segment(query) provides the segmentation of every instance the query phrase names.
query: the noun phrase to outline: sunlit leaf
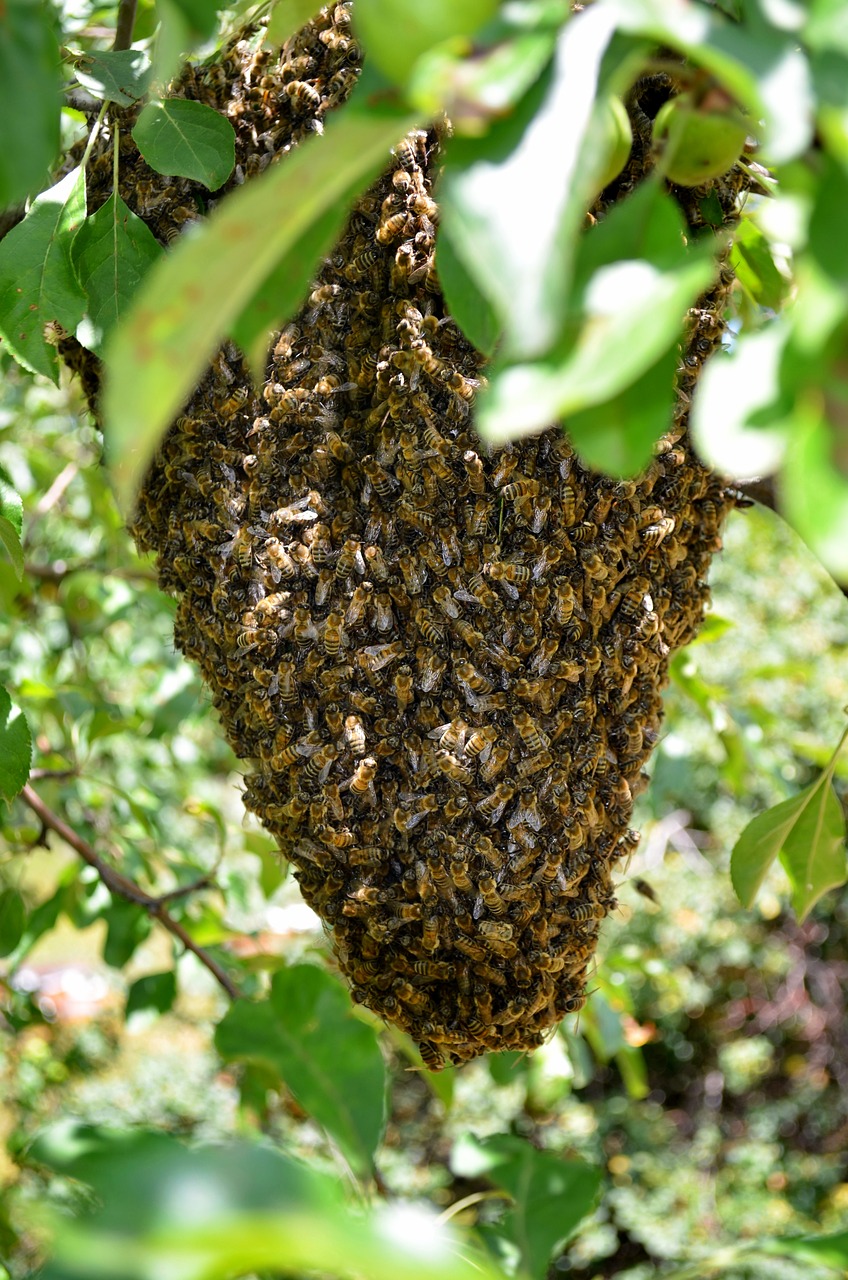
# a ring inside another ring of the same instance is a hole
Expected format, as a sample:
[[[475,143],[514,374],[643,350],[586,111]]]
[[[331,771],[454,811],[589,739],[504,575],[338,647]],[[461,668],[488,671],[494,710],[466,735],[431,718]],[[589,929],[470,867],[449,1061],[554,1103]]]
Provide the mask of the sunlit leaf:
[[[568,23],[559,35],[553,65],[505,120],[495,122],[483,139],[453,138],[446,147],[443,176],[439,186],[443,223],[455,252],[494,309],[503,328],[504,352],[512,359],[544,354],[561,333],[567,311],[574,244],[604,158],[591,149],[592,110],[603,56],[612,35],[612,19],[604,6],[590,6]]]
[[[802,398],[791,424],[781,485],[782,507],[785,516],[839,582],[848,583],[848,467],[844,462],[848,432],[848,409],[833,403],[827,407],[818,391]],[[838,458],[843,467],[836,466]]]
[[[784,838],[779,858],[791,882],[793,907],[800,920],[804,919],[818,900],[831,889],[842,885],[848,878],[848,860],[845,843],[845,822],[839,800],[827,776],[823,776],[808,792],[807,802],[799,812],[795,822]]]
[[[59,48],[56,36],[55,16],[50,6],[26,0],[5,0],[0,23],[0,117],[3,121],[3,136],[0,148],[0,210],[14,205],[46,184],[50,168],[57,156],[60,139],[61,78]]]
[[[138,289],[140,282],[163,251],[161,246],[143,221],[129,209],[121,197],[113,193],[102,207],[86,219],[73,242],[72,257],[77,277],[87,296],[89,317],[95,328],[88,345],[99,351],[102,341],[125,312]]]
[[[486,355],[492,355],[499,336],[499,325],[497,316],[488,299],[480,290],[452,246],[449,235],[444,227],[439,232],[437,243],[436,264],[439,281],[450,314],[477,350]]]
[[[366,54],[395,84],[404,86],[416,61],[434,46],[456,38],[469,37],[497,11],[498,0],[430,0],[425,4],[411,5],[405,0],[358,0],[353,8],[354,27]]]
[[[772,474],[779,466],[787,444],[788,428],[779,409],[769,412],[780,400],[780,363],[789,335],[789,328],[779,321],[760,331],[742,336],[731,351],[717,353],[705,366],[694,396],[690,423],[694,441],[702,458],[726,474],[744,476]]]
[[[264,42],[272,46],[281,46],[310,20],[320,7],[316,0],[277,0],[270,14]]]
[[[23,551],[21,539],[22,529],[22,500],[4,474],[0,471],[0,541],[14,568],[19,579],[23,576],[24,564]]]
[[[9,801],[15,797],[27,781],[31,765],[32,747],[30,732],[25,716],[12,702],[8,691],[0,685],[0,795]]]
[[[843,1272],[848,1269],[848,1230],[828,1234],[770,1239],[757,1243],[757,1249],[769,1253],[794,1257],[804,1262],[817,1266],[831,1267]]]
[[[554,1152],[540,1151],[523,1139],[503,1133],[481,1140],[467,1137],[461,1151],[454,1150],[451,1162],[454,1171],[468,1177],[485,1177],[510,1193],[515,1204],[498,1227],[519,1248],[522,1272],[529,1277],[542,1279],[546,1276],[553,1251],[569,1238],[581,1221],[593,1208],[601,1182],[600,1170],[580,1159],[564,1159]]]
[[[764,118],[761,145],[769,163],[783,163],[803,153],[813,134],[813,98],[809,65],[794,33],[783,32],[760,21],[752,24],[732,23],[702,6],[684,3],[669,4],[664,0],[611,0],[618,10],[621,29],[642,36],[648,36],[689,56],[694,63],[712,72],[754,119]]]
[[[634,261],[613,263],[597,272],[584,298],[584,319],[574,345],[559,364],[550,358],[536,363],[493,367],[488,391],[480,399],[479,428],[485,439],[497,444],[544,428],[550,423],[611,399],[655,366],[681,332],[687,309],[708,284],[715,270],[712,262],[697,256],[690,262],[674,271],[663,271],[647,262]],[[651,316],[651,324],[643,323],[646,314]]]
[[[793,885],[793,905],[800,918],[804,917],[819,898],[830,889],[844,882],[848,874],[844,844],[845,834],[841,809],[827,777],[823,776],[803,791],[760,814],[748,824],[734,847],[731,857],[731,879],[737,895],[744,906],[751,906],[775,858],[779,856]]]
[[[733,240],[730,263],[741,286],[758,306],[775,310],[779,309],[786,297],[789,289],[789,282],[776,265],[768,239],[751,219],[742,219]]]
[[[441,1223],[435,1214],[400,1203],[352,1210],[343,1200],[341,1180],[281,1154],[270,1146],[238,1142],[188,1149],[164,1133],[115,1133],[67,1123],[42,1133],[28,1154],[35,1160],[92,1189],[94,1194],[78,1216],[43,1214],[53,1232],[53,1257],[39,1274],[49,1280],[221,1280],[244,1274],[366,1276],[374,1280],[503,1280],[503,1276],[468,1237]]]
[[[205,104],[187,99],[173,98],[149,103],[143,109],[131,133],[140,152],[151,168],[164,175],[184,177],[201,183],[213,191],[218,189],[231,174],[235,161],[235,133],[232,125],[226,117]]]
[[[0,332],[4,346],[26,369],[43,374],[58,383],[58,363],[55,348],[45,340],[45,325],[54,320],[72,333],[85,312],[85,295],[78,282],[71,261],[72,242],[85,218],[85,178],[82,168],[76,168],[34,201],[26,218],[6,234],[0,243]]]
[[[223,202],[199,233],[185,240],[151,274],[106,353],[107,378],[103,400],[108,453],[120,496],[127,505],[163,430],[174,417],[234,320],[288,253],[297,256],[305,231],[355,183],[363,185],[386,162],[388,150],[417,121],[392,109],[360,112],[349,106],[328,123],[323,137],[313,136],[294,153]]]
[[[569,415],[564,424],[571,440],[585,465],[593,469],[624,477],[638,475],[650,462],[657,439],[671,428],[675,403],[674,374],[680,358],[676,342],[649,368],[615,397]]]
[[[75,61],[74,70],[81,85],[95,98],[123,106],[132,106],[144,97],[149,86],[151,74],[150,60],[147,52],[137,49],[87,52]]]
[[[270,1000],[255,1005],[237,1001],[216,1029],[216,1045],[225,1059],[263,1062],[274,1067],[302,1107],[326,1128],[357,1172],[367,1173],[384,1126],[385,1068],[374,1031],[352,1016],[348,995],[339,983],[315,965],[297,965],[282,970],[273,977]]]

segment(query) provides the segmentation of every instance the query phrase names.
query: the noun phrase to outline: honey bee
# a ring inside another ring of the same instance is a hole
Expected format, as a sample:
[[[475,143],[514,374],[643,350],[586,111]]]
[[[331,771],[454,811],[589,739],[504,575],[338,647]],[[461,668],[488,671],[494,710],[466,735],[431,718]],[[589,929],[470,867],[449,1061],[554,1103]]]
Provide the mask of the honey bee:
[[[413,700],[412,670],[405,664],[398,669],[394,679],[394,688],[399,714],[403,715],[411,704]]]
[[[524,584],[530,581],[531,570],[529,566],[509,561],[498,561],[485,564],[483,570],[493,581],[504,582],[511,585]]]
[[[243,386],[234,391],[222,402],[217,405],[218,412],[224,420],[234,417],[236,413],[243,409],[247,402],[250,394],[249,387]]]
[[[454,601],[449,588],[446,586],[441,586],[434,589],[432,593],[432,597],[434,602],[437,606],[448,618],[455,619],[460,616],[460,610]]]
[[[553,756],[549,750],[544,750],[529,756],[519,763],[516,771],[518,776],[523,779],[527,778],[540,771],[549,769],[553,762]]]
[[[300,696],[298,684],[295,673],[294,662],[284,658],[279,665],[279,695],[283,703],[290,705],[299,702]]]
[[[465,744],[465,754],[472,760],[480,759],[481,763],[485,763],[497,736],[497,730],[489,726],[472,731]]]
[[[461,662],[455,666],[454,671],[456,678],[460,685],[476,695],[489,693],[493,688],[492,683],[476,669],[471,662]]]
[[[344,724],[344,734],[350,750],[356,755],[363,755],[366,749],[366,740],[365,731],[361,721],[358,716],[352,714],[346,717]]]
[[[430,645],[438,645],[444,640],[444,632],[428,610],[422,608],[415,611],[414,618],[415,626],[420,632],[424,640]]]
[[[541,732],[533,718],[527,712],[522,710],[516,713],[514,717],[514,724],[520,735],[523,743],[528,752],[535,754],[544,752],[549,745],[549,738]]]
[[[351,537],[345,540],[335,567],[335,575],[336,581],[342,581],[350,576],[357,567],[357,562],[361,557],[361,544],[359,539]]]
[[[399,557],[399,564],[406,588],[410,596],[415,596],[422,592],[426,583],[426,574],[415,557],[405,553]]]
[[[334,658],[338,656],[345,639],[343,628],[344,617],[339,611],[332,611],[327,616],[324,622],[323,645],[325,653],[330,657]]]
[[[319,783],[325,781],[338,754],[335,746],[331,743],[325,743],[309,758],[304,768],[304,773],[306,777]]]
[[[297,106],[302,112],[318,113],[322,108],[322,101],[320,93],[308,82],[300,80],[292,80],[285,86],[284,91],[293,105]]]
[[[523,477],[504,486],[499,490],[499,494],[504,500],[513,502],[532,497],[538,495],[540,486],[538,481]]]
[[[515,792],[515,788],[512,784],[503,782],[497,785],[494,790],[476,805],[477,811],[493,825],[498,822],[506,806],[512,798]]]
[[[348,628],[353,629],[365,621],[366,612],[373,589],[371,583],[364,583],[356,587],[345,614],[345,622]]]
[[[377,760],[373,757],[365,757],[358,763],[354,772],[348,783],[350,790],[357,799],[368,798],[372,805],[376,805],[376,793],[373,782],[378,770]]]
[[[445,750],[439,750],[436,759],[437,767],[453,782],[459,785],[467,785],[472,782],[473,776],[470,770],[464,766],[454,754]]]
[[[641,535],[644,542],[648,547],[653,549],[657,547],[675,530],[675,520],[671,517],[665,517],[644,528]]]
[[[565,579],[560,579],[555,585],[555,598],[554,613],[557,622],[563,626],[569,622],[576,606],[576,594],[570,582]]]
[[[464,816],[467,810],[469,803],[469,799],[466,793],[450,797],[443,807],[443,813],[445,821],[450,823],[455,821]]]
[[[490,783],[503,771],[509,761],[510,753],[509,748],[502,746],[497,746],[492,748],[491,752],[487,760],[480,766],[480,776],[484,782]]]
[[[406,834],[421,822],[425,820],[427,816],[439,807],[439,802],[434,795],[426,795],[411,808],[407,809],[400,807],[395,808],[393,815],[393,821],[395,826],[402,834]]]
[[[365,548],[364,557],[369,574],[375,581],[384,582],[390,578],[390,572],[382,552],[379,547],[371,545]]]

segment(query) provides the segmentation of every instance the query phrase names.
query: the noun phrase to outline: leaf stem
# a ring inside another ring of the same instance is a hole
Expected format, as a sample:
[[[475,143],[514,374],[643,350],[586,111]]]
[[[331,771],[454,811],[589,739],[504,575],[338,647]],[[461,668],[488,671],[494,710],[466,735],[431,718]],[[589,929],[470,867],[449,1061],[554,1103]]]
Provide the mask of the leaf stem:
[[[113,51],[130,49],[132,41],[132,34],[135,22],[137,4],[137,0],[120,0],[117,18],[115,39],[112,47]]]
[[[176,896],[175,892],[156,897],[148,894],[132,881],[113,868],[81,837],[45,804],[37,793],[27,783],[19,796],[39,818],[45,828],[53,831],[89,865],[93,867],[110,892],[142,907],[169,932],[183,943],[213,975],[232,1000],[240,998],[242,993],[219,963],[203,948],[196,943],[181,923],[173,918],[165,908],[165,903]],[[186,892],[199,886],[188,886]]]

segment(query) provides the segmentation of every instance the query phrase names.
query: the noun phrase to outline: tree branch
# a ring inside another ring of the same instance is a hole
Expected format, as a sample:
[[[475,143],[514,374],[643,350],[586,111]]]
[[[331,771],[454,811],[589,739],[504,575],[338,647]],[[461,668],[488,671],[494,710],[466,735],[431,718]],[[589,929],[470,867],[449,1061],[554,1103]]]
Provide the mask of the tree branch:
[[[110,892],[142,907],[169,932],[180,940],[186,949],[192,952],[213,975],[232,999],[239,999],[242,994],[227,973],[205,949],[196,944],[182,924],[173,918],[165,908],[164,903],[175,894],[165,894],[161,898],[149,895],[137,885],[112,867],[100,857],[88,842],[83,839],[46,805],[37,793],[27,783],[20,794],[21,798],[39,818],[45,828],[53,831],[89,865],[93,867]]]
[[[132,34],[136,16],[137,0],[120,0],[118,12],[115,37],[113,45],[113,51],[129,49],[132,42]]]

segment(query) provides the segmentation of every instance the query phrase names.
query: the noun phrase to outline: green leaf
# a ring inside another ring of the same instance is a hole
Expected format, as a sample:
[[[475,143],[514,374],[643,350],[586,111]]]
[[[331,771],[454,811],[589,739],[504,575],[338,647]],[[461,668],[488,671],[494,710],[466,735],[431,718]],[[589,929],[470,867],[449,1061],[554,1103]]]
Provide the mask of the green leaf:
[[[113,193],[102,207],[85,220],[73,243],[72,256],[77,276],[88,297],[88,315],[96,331],[89,342],[91,349],[98,351],[105,336],[125,312],[141,281],[163,250],[145,223],[130,210],[121,197]]]
[[[0,890],[0,957],[5,957],[15,950],[23,936],[26,919],[26,909],[23,899],[17,891],[10,889]]]
[[[270,14],[264,42],[274,47],[283,45],[288,39],[302,28],[316,14],[319,4],[314,0],[277,0]]]
[[[204,39],[210,37],[216,29],[218,11],[225,6],[226,0],[170,0],[171,4],[182,16],[192,34]]]
[[[828,891],[845,883],[848,878],[848,862],[845,844],[845,824],[840,803],[827,773],[809,791],[809,799],[784,839],[779,857],[792,885],[793,908],[802,922],[814,905]]]
[[[825,398],[819,389],[814,389],[807,395],[802,395],[790,423],[781,487],[783,514],[839,582],[848,583],[848,468],[844,465],[845,441],[848,436],[848,414],[838,395]],[[842,460],[842,469],[835,465],[836,459]]]
[[[129,989],[125,1013],[126,1018],[137,1011],[153,1009],[160,1014],[170,1010],[176,996],[176,975],[173,969],[164,972],[147,975],[134,982]]]
[[[499,324],[497,315],[486,296],[482,294],[463,262],[456,254],[445,228],[441,226],[437,241],[436,263],[439,281],[450,314],[474,346],[485,355],[493,354],[499,336]]]
[[[23,713],[12,702],[7,690],[0,685],[0,796],[11,801],[21,790],[28,778],[31,765],[32,747],[29,727]]]
[[[494,309],[503,328],[504,350],[513,359],[544,355],[561,333],[567,313],[574,245],[605,157],[593,146],[593,105],[602,59],[613,32],[613,19],[606,6],[590,6],[571,20],[559,34],[553,64],[507,119],[494,123],[484,139],[453,138],[446,147],[443,176],[439,186],[441,222],[458,257]]]
[[[830,1267],[844,1272],[848,1267],[848,1231],[802,1237],[787,1237],[757,1242],[757,1250],[776,1254],[792,1256],[815,1266]]]
[[[117,1133],[66,1123],[39,1135],[29,1152],[33,1159],[91,1187],[94,1194],[71,1215],[53,1213],[53,1258],[40,1273],[44,1280],[177,1280],[226,1280],[244,1274],[364,1276],[377,1280],[505,1280],[470,1237],[445,1226],[435,1215],[411,1206],[347,1207],[340,1179],[282,1155],[270,1146],[243,1141],[189,1149],[163,1133]]]
[[[19,580],[23,578],[24,566],[23,553],[20,536],[11,521],[4,515],[0,515],[0,541],[8,556]]]
[[[478,136],[485,133],[492,121],[507,114],[541,76],[555,49],[557,28],[564,18],[560,7],[555,26],[549,19],[547,26],[526,30],[470,57],[464,56],[467,50],[452,42],[437,47],[420,58],[412,72],[406,91],[408,100],[434,116],[442,109],[450,119],[454,132],[470,136]],[[491,26],[503,25],[509,34],[513,28],[496,22],[487,28],[486,34],[491,38]],[[511,16],[519,14],[515,8],[506,12]]]
[[[124,106],[132,106],[141,100],[148,91],[151,75],[150,59],[146,52],[136,49],[88,52],[77,58],[74,69],[79,82],[94,98]]]
[[[129,507],[137,484],[160,437],[196,383],[225,333],[269,275],[291,254],[297,254],[304,232],[355,183],[365,184],[387,161],[389,148],[417,122],[415,118],[390,109],[357,110],[353,101],[328,121],[323,137],[313,135],[293,153],[227,198],[197,234],[185,240],[151,273],[125,322],[115,334],[106,352],[107,375],[103,401],[108,455],[120,498]]]
[[[21,537],[22,531],[22,502],[20,497],[4,475],[0,473],[0,540],[8,555],[19,579],[23,577],[24,563]]]
[[[34,3],[30,0],[5,0],[0,23],[0,117],[3,121],[3,138],[0,150],[0,209],[13,206],[45,184],[59,150],[62,77],[54,14],[51,6]]]
[[[113,898],[113,905],[102,914],[107,923],[107,933],[103,949],[103,958],[108,965],[115,968],[122,968],[129,960],[137,948],[149,935],[152,921],[146,911],[140,905],[118,898]]]
[[[610,400],[587,408],[569,416],[564,425],[584,464],[593,469],[624,477],[637,475],[651,462],[654,442],[671,427],[675,402],[674,376],[679,360],[679,351],[676,342],[648,369],[631,384]]]
[[[752,19],[753,8],[747,15],[748,23],[730,23],[704,7],[687,4],[671,5],[664,0],[621,0],[617,5],[620,30],[651,38],[690,57],[694,64],[708,69],[741,105],[745,106],[754,120],[763,119],[762,152],[768,163],[780,164],[804,153],[813,135],[813,96],[808,62],[798,43],[796,34],[784,32]]]
[[[756,305],[778,311],[789,292],[790,282],[776,266],[768,239],[751,219],[742,219],[735,234],[731,251],[730,263],[740,284]],[[814,208],[814,215],[818,205],[818,200]]]
[[[521,1272],[535,1280],[544,1280],[553,1251],[564,1244],[595,1204],[601,1181],[600,1170],[580,1159],[565,1160],[553,1152],[539,1151],[523,1139],[502,1133],[486,1139],[466,1139],[462,1159],[466,1162],[460,1170],[451,1162],[455,1172],[465,1172],[467,1176],[484,1176],[509,1192],[515,1204],[500,1225],[499,1232],[507,1236],[519,1248]],[[466,1164],[477,1156],[473,1174],[468,1172]]]
[[[588,407],[611,401],[668,356],[671,345],[680,339],[686,311],[716,272],[708,241],[687,249],[675,235],[669,240],[669,228],[680,220],[670,198],[654,185],[647,184],[621,205],[587,239],[576,268],[578,294],[573,306],[582,316],[576,335],[562,343],[563,355],[553,354],[533,364],[508,364],[499,357],[491,371],[489,387],[479,400],[478,425],[482,436],[497,444],[537,430]],[[657,393],[658,379],[650,378],[652,394]]]
[[[809,225],[809,249],[824,271],[841,286],[848,284],[848,246],[839,230],[848,198],[848,175],[842,165],[825,153],[821,160],[822,171],[818,180]]]
[[[458,5],[455,0],[427,0],[426,4],[410,5],[407,0],[357,0],[353,10],[354,26],[367,57],[395,84],[405,87],[415,62],[430,49],[447,41],[470,37],[496,12],[499,0],[465,0]]]
[[[314,965],[296,965],[280,971],[273,977],[270,1000],[259,1004],[235,1003],[216,1030],[216,1044],[224,1059],[250,1061],[272,1065],[303,1108],[328,1131],[358,1174],[367,1174],[385,1125],[385,1069],[375,1032],[352,1016],[348,994],[336,980]]]
[[[844,825],[839,804],[826,773],[817,781],[798,794],[760,814],[749,823],[736,843],[731,856],[731,879],[737,895],[744,906],[751,906],[774,859],[779,856],[793,885],[793,906],[801,919],[826,891],[843,883],[848,875],[844,846]]]
[[[85,296],[76,278],[71,261],[71,249],[74,238],[85,219],[86,198],[84,170],[77,168],[68,173],[59,183],[37,197],[25,219],[6,234],[0,243],[0,334],[6,347],[17,361],[30,371],[40,373],[58,383],[58,362],[54,347],[44,340],[45,325],[54,320],[73,333],[85,312]]]
[[[168,176],[178,176],[197,181],[213,191],[218,189],[232,173],[235,161],[235,132],[229,120],[213,108],[191,100],[174,98],[149,103],[144,107],[132,132],[132,136],[145,160],[155,171]]]
[[[761,331],[741,336],[731,352],[718,352],[709,360],[700,377],[693,401],[690,424],[694,442],[703,459],[726,474],[744,476],[773,474],[782,461],[789,433],[779,406],[781,363],[790,332],[788,324],[776,320]]]
[[[350,204],[360,188],[358,182],[339,198],[333,206],[320,215],[301,235],[253,296],[248,305],[231,326],[230,337],[245,352],[251,368],[263,376],[271,334],[281,326],[283,320],[295,312],[303,300],[315,272],[315,264],[327,254],[337,240],[347,218]]]

